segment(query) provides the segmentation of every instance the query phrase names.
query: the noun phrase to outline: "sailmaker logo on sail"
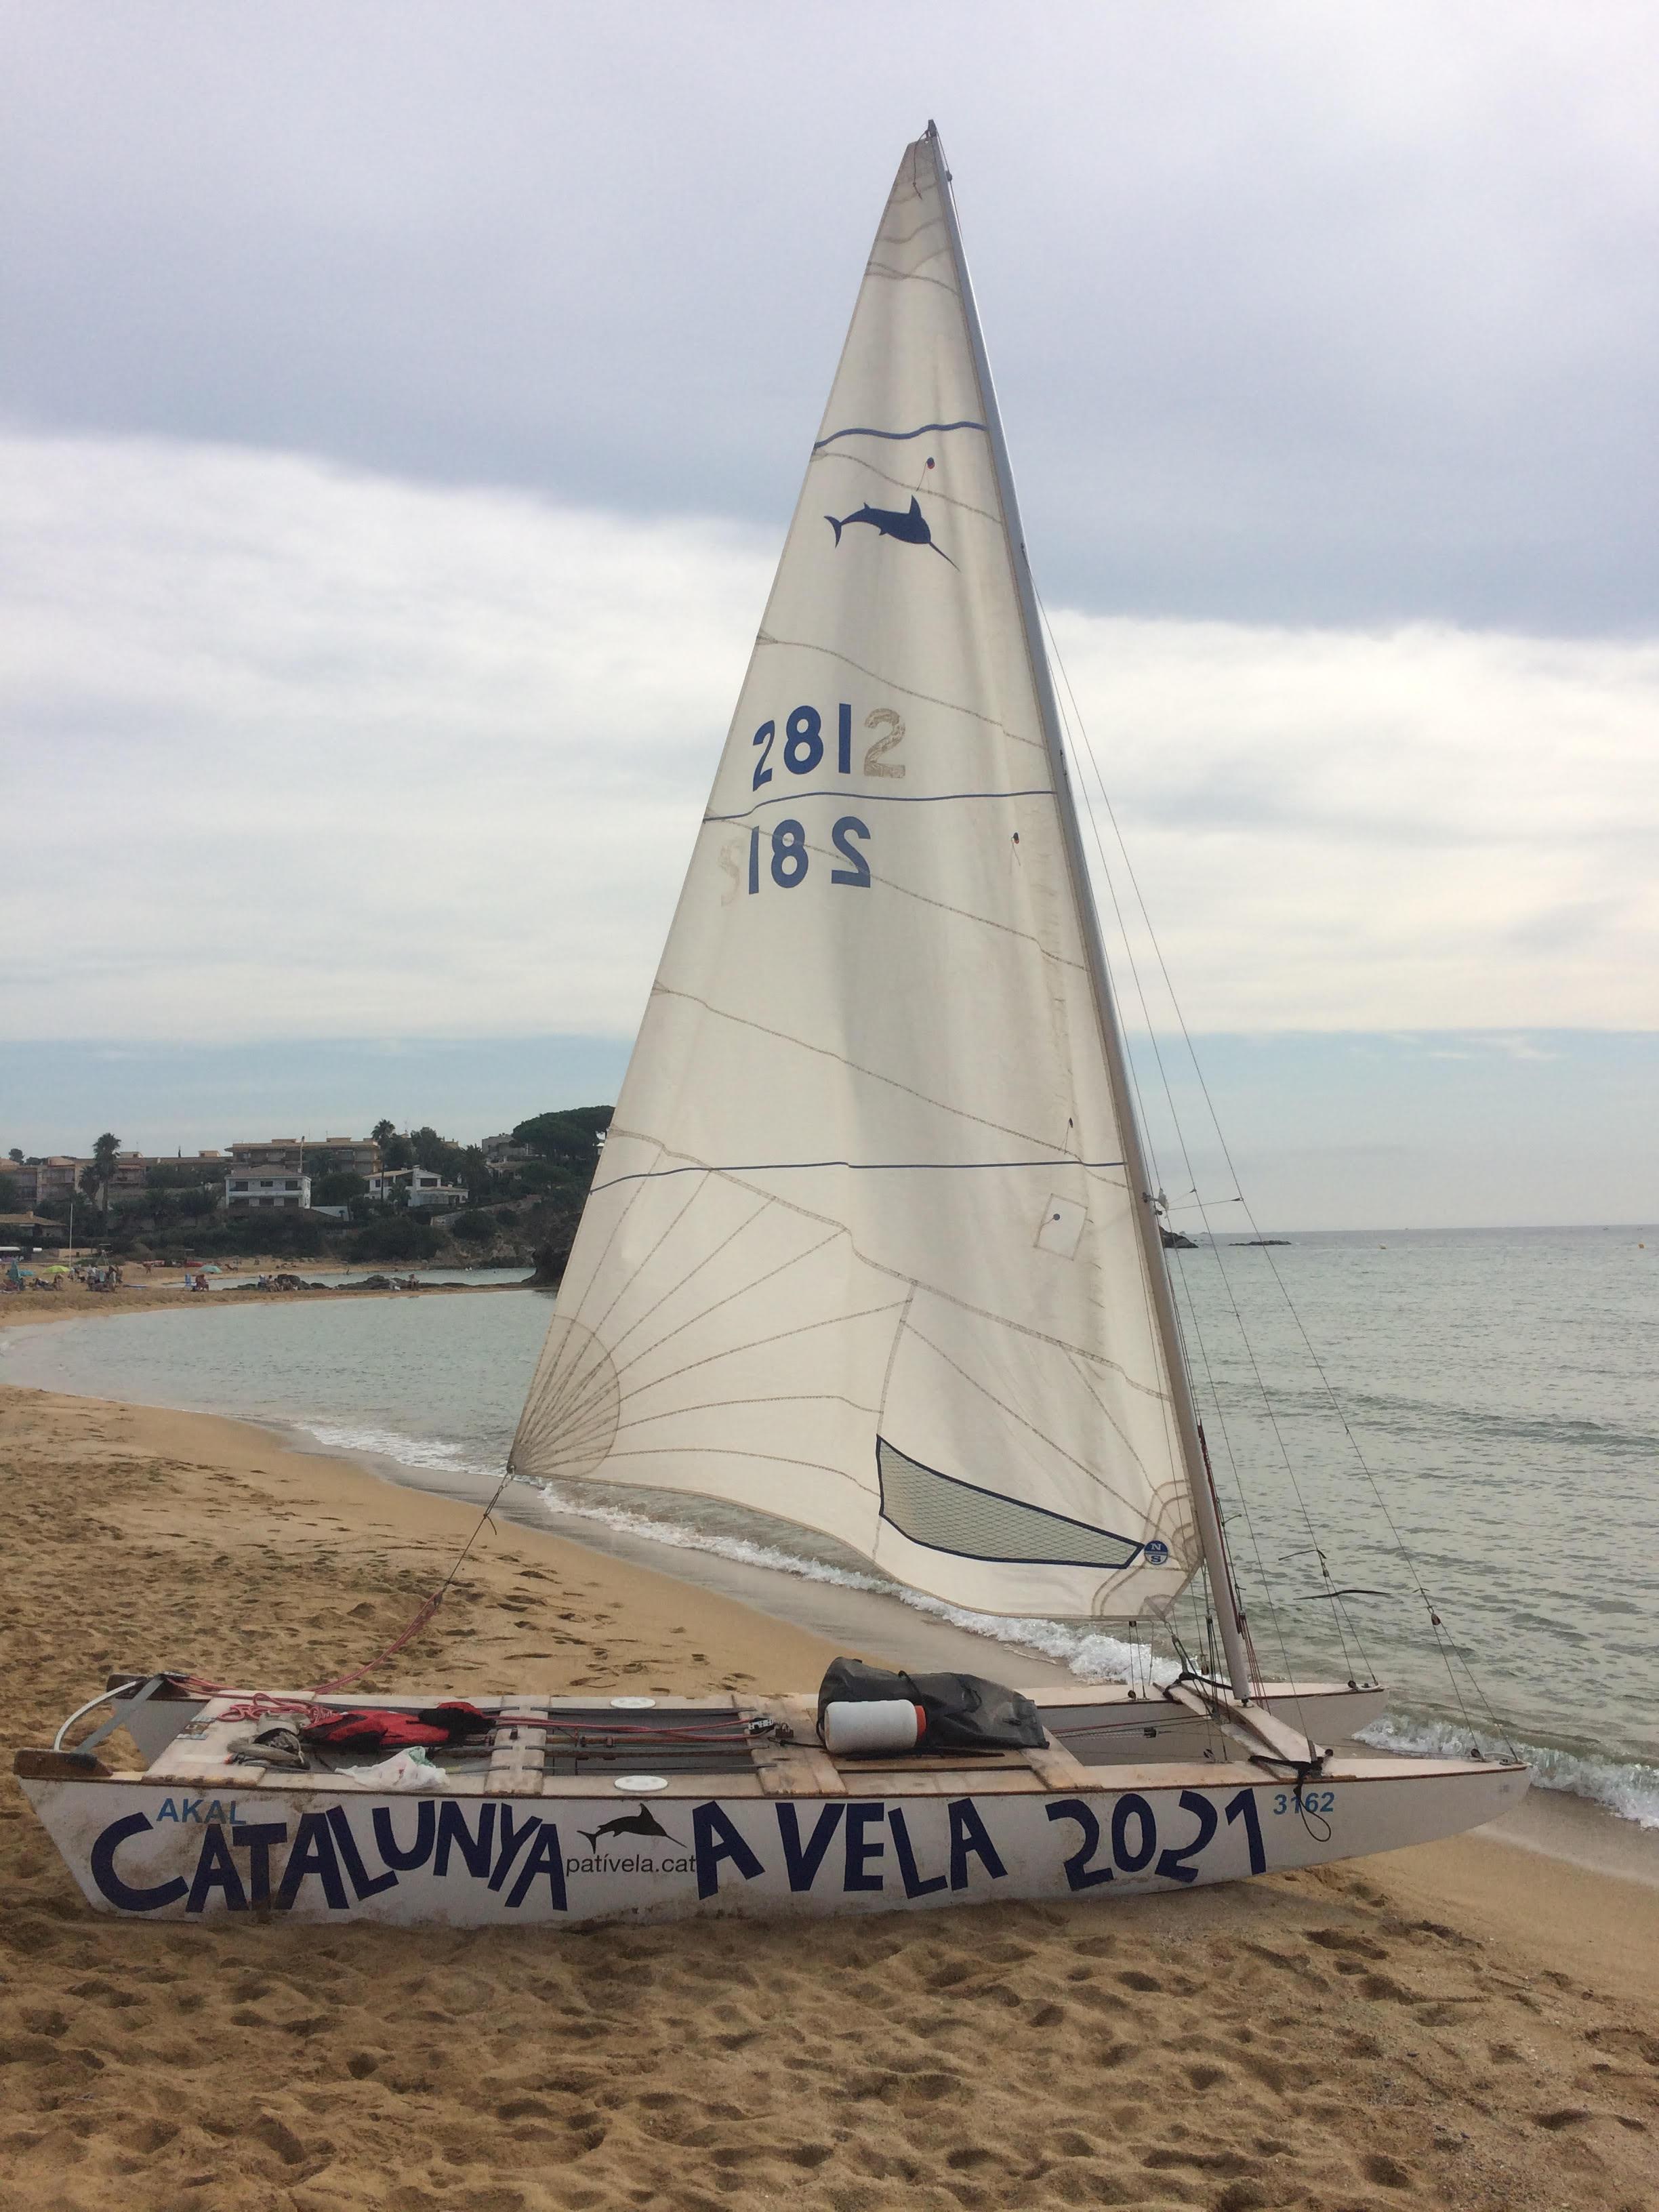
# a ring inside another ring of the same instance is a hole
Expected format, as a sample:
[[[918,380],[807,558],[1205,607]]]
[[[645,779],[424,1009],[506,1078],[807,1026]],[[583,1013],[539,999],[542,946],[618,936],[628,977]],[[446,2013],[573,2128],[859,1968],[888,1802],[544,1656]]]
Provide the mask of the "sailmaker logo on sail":
[[[834,531],[836,545],[841,545],[842,529],[854,523],[871,526],[880,538],[890,538],[899,543],[929,548],[955,568],[957,562],[935,542],[917,495],[913,493],[908,511],[879,507],[867,502],[842,518],[827,514],[823,517]],[[902,441],[938,430],[983,429],[983,424],[962,422],[948,424],[930,422],[908,432],[893,432],[860,428],[845,428],[816,442],[814,451],[818,453],[842,437],[873,437]],[[937,465],[934,455],[926,457],[925,471],[933,471]]]

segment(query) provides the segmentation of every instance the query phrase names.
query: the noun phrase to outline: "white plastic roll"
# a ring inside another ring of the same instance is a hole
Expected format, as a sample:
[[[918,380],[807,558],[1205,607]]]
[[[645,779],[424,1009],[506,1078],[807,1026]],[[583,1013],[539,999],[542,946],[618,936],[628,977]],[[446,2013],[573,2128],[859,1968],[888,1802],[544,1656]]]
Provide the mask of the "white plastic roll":
[[[826,1749],[833,1754],[911,1750],[915,1747],[926,1727],[924,1709],[902,1699],[864,1701],[835,1701],[825,1706],[821,1731]]]

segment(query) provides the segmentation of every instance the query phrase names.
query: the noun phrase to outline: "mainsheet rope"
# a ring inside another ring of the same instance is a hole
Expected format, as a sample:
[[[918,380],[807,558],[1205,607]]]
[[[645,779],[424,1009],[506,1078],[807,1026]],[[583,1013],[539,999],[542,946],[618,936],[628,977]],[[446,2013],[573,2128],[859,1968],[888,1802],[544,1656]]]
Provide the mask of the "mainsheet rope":
[[[319,1698],[351,1687],[368,1676],[419,1636],[435,1615],[453,1586],[460,1570],[493,1517],[506,1487],[514,1478],[510,1467],[505,1469],[465,1543],[462,1546],[439,1587],[424,1601],[400,1633],[370,1660],[354,1669],[312,1686],[295,1698],[272,1698],[260,1692],[227,1711],[222,1717],[238,1720],[253,1720],[276,1713],[309,1711]],[[213,1698],[234,1693],[234,1686],[218,1683],[199,1675],[179,1677],[185,1688]]]

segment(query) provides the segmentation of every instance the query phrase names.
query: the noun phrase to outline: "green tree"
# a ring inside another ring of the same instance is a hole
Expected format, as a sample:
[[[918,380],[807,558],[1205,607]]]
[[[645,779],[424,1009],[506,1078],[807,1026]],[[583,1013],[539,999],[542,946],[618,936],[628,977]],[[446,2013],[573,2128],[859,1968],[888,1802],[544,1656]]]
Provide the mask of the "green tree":
[[[149,1165],[145,1171],[145,1185],[151,1193],[163,1193],[205,1188],[202,1170],[192,1165],[163,1161]]]
[[[428,1126],[410,1132],[409,1140],[415,1164],[448,1180],[458,1180],[464,1161],[464,1148]]]
[[[23,1164],[25,1157],[21,1148],[14,1146],[9,1150],[8,1156],[11,1162],[15,1164]]]
[[[517,1140],[530,1145],[542,1159],[570,1173],[590,1176],[598,1158],[602,1135],[610,1125],[613,1110],[609,1105],[550,1111],[516,1125],[512,1133]]]
[[[368,1184],[362,1176],[349,1170],[325,1172],[313,1179],[313,1204],[319,1206],[349,1206],[368,1196]]]
[[[121,1141],[114,1133],[106,1131],[94,1141],[91,1166],[82,1174],[82,1187],[89,1194],[100,1193],[104,1227],[107,1232],[112,1185]]]
[[[345,1249],[352,1261],[411,1261],[432,1259],[438,1250],[438,1238],[431,1227],[406,1212],[389,1217],[368,1225],[350,1238]]]
[[[390,1120],[383,1119],[374,1124],[371,1133],[371,1139],[383,1149],[396,1133],[395,1126]]]

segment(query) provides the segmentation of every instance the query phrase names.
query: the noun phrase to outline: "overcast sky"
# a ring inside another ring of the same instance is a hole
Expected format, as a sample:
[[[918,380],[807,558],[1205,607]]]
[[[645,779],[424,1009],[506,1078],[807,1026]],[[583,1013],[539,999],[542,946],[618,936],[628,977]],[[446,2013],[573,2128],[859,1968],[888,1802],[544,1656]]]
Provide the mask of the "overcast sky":
[[[97,7],[0,5],[0,1033],[39,1048],[0,1065],[0,1140],[81,1147],[123,1108],[112,1071],[188,1043],[173,1107],[149,1076],[129,1096],[132,1127],[206,1141],[199,1050],[290,1039],[325,1076],[317,1118],[345,1121],[359,1094],[320,1041],[419,1054],[448,1039],[526,1040],[526,1091],[594,1082],[637,1018],[881,204],[902,144],[934,114],[951,160],[1038,570],[1088,726],[1191,1023],[1276,1050],[1285,1101],[1321,1089],[1296,1038],[1322,1037],[1328,1067],[1364,1039],[1441,1036],[1480,1069],[1583,1066],[1582,1083],[1550,1085],[1480,1218],[1636,1218],[1654,1207],[1650,1167],[1629,1111],[1633,1062],[1594,1039],[1657,1029],[1654,367],[1659,328],[1659,17],[1643,5],[856,5]],[[481,1048],[471,1094],[433,1079],[466,1134],[534,1108]],[[1433,1044],[1383,1055],[1425,1161],[1437,1133],[1411,1103]],[[1322,1215],[1373,1223],[1374,1169],[1322,1188]],[[1604,1158],[1594,1191],[1560,1176],[1567,1152]],[[1332,1089],[1337,1153],[1356,1109]]]

